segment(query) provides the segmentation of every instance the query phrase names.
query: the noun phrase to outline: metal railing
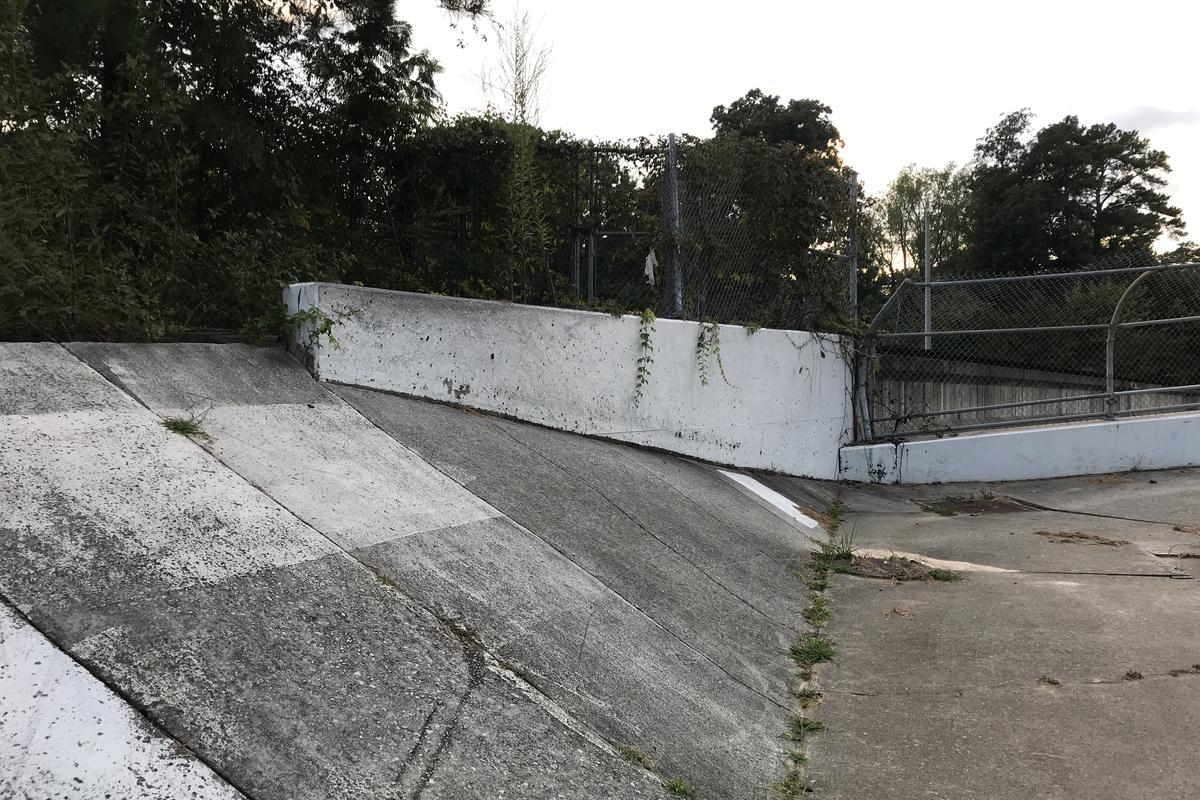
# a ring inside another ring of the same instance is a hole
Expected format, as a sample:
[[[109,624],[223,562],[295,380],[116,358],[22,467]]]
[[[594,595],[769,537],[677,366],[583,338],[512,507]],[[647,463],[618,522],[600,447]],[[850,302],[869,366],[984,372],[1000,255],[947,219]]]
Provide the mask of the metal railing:
[[[1135,266],[1056,273],[930,281],[904,280],[867,328],[858,365],[856,401],[859,438],[869,441],[923,433],[939,433],[1175,411],[1200,408],[1200,263]]]

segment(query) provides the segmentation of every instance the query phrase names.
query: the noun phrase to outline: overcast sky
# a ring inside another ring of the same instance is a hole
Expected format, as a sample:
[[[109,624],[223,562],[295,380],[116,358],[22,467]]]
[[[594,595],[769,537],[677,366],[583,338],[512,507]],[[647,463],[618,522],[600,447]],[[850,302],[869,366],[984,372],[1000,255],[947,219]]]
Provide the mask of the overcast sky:
[[[936,166],[969,160],[975,140],[1005,112],[1028,106],[1041,126],[1075,113],[1086,123],[1109,121],[1137,129],[1169,154],[1173,169],[1169,191],[1189,222],[1189,238],[1200,241],[1200,61],[1196,48],[1200,9],[1192,0],[1111,0],[875,1],[740,0],[736,2],[641,0],[519,0],[537,26],[537,39],[552,48],[541,125],[585,136],[611,139],[680,132],[709,135],[711,108],[728,103],[755,87],[784,98],[816,98],[833,108],[832,118],[845,140],[844,158],[863,178],[868,192],[879,193],[904,165]],[[478,78],[487,61],[496,57],[496,38],[489,24],[480,23],[486,42],[463,23],[455,30],[433,0],[402,0],[397,13],[413,24],[416,47],[429,49],[445,68],[438,82],[450,113],[481,109],[485,102]],[[510,20],[514,0],[492,0],[495,19]]]

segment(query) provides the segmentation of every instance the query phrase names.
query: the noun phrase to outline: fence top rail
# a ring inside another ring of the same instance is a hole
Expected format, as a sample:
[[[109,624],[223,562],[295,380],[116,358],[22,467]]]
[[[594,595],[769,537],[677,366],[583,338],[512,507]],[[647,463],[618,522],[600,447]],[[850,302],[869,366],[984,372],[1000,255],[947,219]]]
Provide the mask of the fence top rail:
[[[1200,262],[1189,262],[1178,264],[1165,264],[1135,267],[1124,267],[1112,269],[1074,271],[1051,273],[1033,273],[1025,275],[1014,275],[938,280],[928,282],[905,279],[905,283],[912,287],[921,288],[934,288],[963,285],[1008,283],[1054,279],[1102,276],[1162,271],[1174,269],[1196,268],[1200,267]]]

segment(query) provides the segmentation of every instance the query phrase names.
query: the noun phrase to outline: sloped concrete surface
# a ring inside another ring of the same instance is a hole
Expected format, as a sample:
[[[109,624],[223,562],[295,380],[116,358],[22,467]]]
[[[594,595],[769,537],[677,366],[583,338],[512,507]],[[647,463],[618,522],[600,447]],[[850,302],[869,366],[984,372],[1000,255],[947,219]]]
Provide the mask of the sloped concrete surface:
[[[794,572],[805,558],[807,544],[797,527],[711,469],[669,457],[395,396],[345,387],[314,397],[309,386],[296,386],[297,398],[255,384],[260,379],[291,387],[296,374],[281,380],[262,362],[278,358],[272,351],[230,347],[71,345],[72,350],[102,372],[116,376],[132,395],[163,416],[201,414],[211,453],[424,608],[473,632],[487,651],[604,739],[648,753],[662,776],[683,778],[706,797],[762,797],[776,775],[787,716],[790,664],[785,651],[802,631],[806,591]]]
[[[187,438],[164,430],[159,418],[64,349],[55,345],[0,345],[0,371],[6,400],[0,435],[0,592],[66,653],[121,692],[136,713],[199,755],[236,788],[251,798],[660,797],[664,791],[655,776],[622,760],[608,744],[493,659],[469,631],[439,617],[358,560],[338,540],[306,524]],[[23,682],[0,698],[5,720],[38,689]],[[60,782],[75,780],[65,759],[31,793],[41,798]],[[270,351],[244,350],[234,358],[262,355],[252,369],[279,388],[269,369],[279,361]],[[300,399],[313,400],[313,385],[289,366]],[[0,775],[0,797],[16,794],[15,771]],[[427,524],[419,515],[400,513],[401,524]],[[132,371],[120,378],[127,389],[137,376]],[[486,506],[475,499],[471,520]]]
[[[72,659],[58,649],[7,606],[0,604],[0,796],[7,798],[128,798],[132,800],[239,800],[242,796],[191,754],[146,721]]]

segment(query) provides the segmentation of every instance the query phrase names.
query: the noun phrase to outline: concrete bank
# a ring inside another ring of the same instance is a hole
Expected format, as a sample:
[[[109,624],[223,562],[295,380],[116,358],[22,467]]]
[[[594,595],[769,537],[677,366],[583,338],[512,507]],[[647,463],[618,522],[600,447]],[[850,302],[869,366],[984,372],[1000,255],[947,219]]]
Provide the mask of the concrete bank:
[[[663,788],[649,772],[624,761],[609,745],[491,658],[468,629],[437,616],[341,546],[354,532],[320,533],[226,466],[194,441],[165,429],[156,415],[60,346],[4,344],[0,354],[0,592],[60,647],[130,699],[132,709],[195,752],[241,793],[264,800],[427,798],[608,796],[625,799],[664,797]],[[304,410],[321,391],[282,353],[262,351],[251,392],[284,392],[288,374],[304,379],[287,393]],[[416,497],[454,487],[432,487],[412,456],[395,453],[380,469],[381,481],[408,477]],[[461,495],[451,511],[397,514],[399,530],[445,524],[444,512],[479,516],[484,506]],[[45,796],[61,781],[75,781],[70,762],[62,759],[31,796]],[[0,696],[6,721],[28,698],[37,688],[23,684]],[[308,453],[301,443],[278,462],[305,465]],[[155,797],[143,788],[157,777],[138,774],[137,790],[121,796]],[[205,398],[240,388],[211,383],[198,387]],[[0,777],[0,796],[14,792],[8,773]],[[84,784],[84,797],[103,797],[98,784]],[[36,739],[37,729],[23,724],[16,736]],[[120,381],[131,386],[136,376],[127,372]]]
[[[837,448],[850,438],[850,372],[837,337],[766,329],[752,333],[741,326],[719,325],[719,350],[697,351],[701,324],[659,319],[648,334],[652,350],[642,350],[642,321],[636,317],[407,293],[321,283],[292,285],[283,295],[291,313],[315,307],[335,322],[331,331],[339,346],[320,336],[310,341],[309,366],[318,379],[456,403],[568,431],[645,445],[720,463],[830,479],[837,477]],[[652,358],[639,390],[638,360],[646,355]],[[311,326],[299,332],[299,340],[306,343]]]
[[[75,352],[160,415],[197,415],[210,438],[203,444],[214,456],[426,610],[471,631],[488,653],[523,677],[550,701],[612,744],[645,752],[662,776],[685,779],[704,798],[763,798],[777,773],[787,717],[790,645],[802,633],[807,591],[793,573],[806,559],[808,529],[743,490],[715,469],[679,458],[384,393],[336,385],[330,392],[281,351],[240,346],[176,345],[70,345]]]

